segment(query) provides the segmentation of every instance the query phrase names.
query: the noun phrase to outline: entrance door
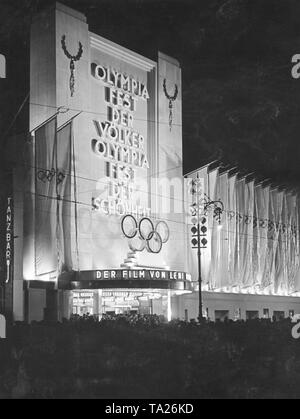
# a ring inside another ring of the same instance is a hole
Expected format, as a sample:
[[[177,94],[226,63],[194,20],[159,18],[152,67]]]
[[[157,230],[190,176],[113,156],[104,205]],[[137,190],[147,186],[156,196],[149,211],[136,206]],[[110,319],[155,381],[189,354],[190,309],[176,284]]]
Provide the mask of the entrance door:
[[[72,314],[82,316],[86,315],[102,317],[101,316],[106,314],[111,315],[124,315],[129,314],[152,315],[162,316],[167,318],[168,314],[169,301],[167,293],[165,290],[143,290],[109,289],[104,290],[87,290],[73,291],[72,296]],[[224,316],[228,316],[228,311],[226,311]]]
[[[215,312],[215,321],[220,321],[224,322],[224,321],[229,319],[229,311],[227,310],[218,310],[216,311]]]
[[[285,312],[283,311],[274,311],[274,312],[273,316],[274,320],[279,321],[284,320],[285,316]]]
[[[73,315],[84,316],[93,316],[98,313],[97,312],[96,308],[97,300],[97,296],[94,291],[74,291],[73,294],[72,309]]]
[[[246,319],[249,320],[254,320],[259,319],[259,311],[246,311]]]
[[[161,292],[154,292],[151,290],[134,290],[132,291],[119,289],[121,290],[102,290],[101,307],[102,314],[132,314],[149,315],[156,314],[161,315],[163,312],[163,300]]]

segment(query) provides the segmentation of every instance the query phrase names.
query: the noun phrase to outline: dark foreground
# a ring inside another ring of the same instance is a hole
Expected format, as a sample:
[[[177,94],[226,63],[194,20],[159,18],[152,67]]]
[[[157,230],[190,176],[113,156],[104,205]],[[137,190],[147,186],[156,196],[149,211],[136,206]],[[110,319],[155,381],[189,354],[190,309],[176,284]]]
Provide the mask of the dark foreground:
[[[293,339],[291,335],[292,324],[288,320],[277,323],[271,323],[267,321],[254,321],[246,323],[204,324],[200,326],[193,323],[173,322],[167,325],[155,317],[129,318],[120,317],[115,319],[107,319],[98,324],[91,320],[67,322],[60,324],[36,324],[29,326],[19,324],[13,328],[7,341],[0,341],[0,398],[183,398],[300,398],[300,341]]]

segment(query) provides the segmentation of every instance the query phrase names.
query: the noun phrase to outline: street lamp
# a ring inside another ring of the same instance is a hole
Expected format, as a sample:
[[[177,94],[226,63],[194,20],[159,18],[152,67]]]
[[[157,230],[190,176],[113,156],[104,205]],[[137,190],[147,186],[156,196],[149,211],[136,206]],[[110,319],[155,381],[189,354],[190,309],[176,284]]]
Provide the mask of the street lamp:
[[[220,200],[212,200],[206,195],[200,202],[200,197],[197,188],[192,190],[193,196],[196,192],[196,204],[193,205],[196,217],[193,218],[194,222],[194,225],[191,230],[193,235],[192,244],[194,249],[197,249],[198,263],[198,273],[199,295],[199,314],[198,319],[199,323],[203,323],[203,312],[202,289],[201,249],[206,249],[208,242],[206,238],[207,234],[207,218],[208,212],[212,207],[213,211],[214,218],[218,223],[218,229],[222,229],[221,218],[224,211],[224,203]]]

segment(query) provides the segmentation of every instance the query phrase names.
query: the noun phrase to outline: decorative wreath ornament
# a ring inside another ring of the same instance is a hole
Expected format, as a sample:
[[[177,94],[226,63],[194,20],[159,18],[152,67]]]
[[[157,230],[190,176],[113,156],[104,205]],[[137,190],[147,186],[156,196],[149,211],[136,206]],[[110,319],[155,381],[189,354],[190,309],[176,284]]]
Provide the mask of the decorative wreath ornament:
[[[169,101],[169,123],[170,131],[172,131],[173,117],[173,101],[174,103],[177,99],[179,91],[178,86],[179,85],[175,84],[174,94],[172,95],[169,94],[167,90],[167,81],[165,78],[163,84],[164,93],[166,97]]]
[[[62,38],[61,42],[63,51],[66,56],[70,61],[70,72],[71,72],[69,85],[70,87],[71,96],[72,98],[75,92],[75,62],[79,61],[82,57],[83,53],[83,46],[81,42],[79,42],[79,47],[78,51],[76,55],[71,55],[67,48],[66,43],[66,35],[63,35]]]

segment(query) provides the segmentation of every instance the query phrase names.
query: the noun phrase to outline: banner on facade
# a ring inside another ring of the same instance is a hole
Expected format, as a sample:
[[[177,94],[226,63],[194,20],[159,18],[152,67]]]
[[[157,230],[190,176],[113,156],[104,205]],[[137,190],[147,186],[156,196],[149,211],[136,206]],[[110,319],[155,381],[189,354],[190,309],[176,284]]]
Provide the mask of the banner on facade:
[[[56,188],[56,153],[57,123],[56,118],[54,118],[35,131],[35,197],[35,270],[36,276],[40,276],[51,273],[56,271],[58,265],[56,224],[57,204],[56,198],[57,193]]]

